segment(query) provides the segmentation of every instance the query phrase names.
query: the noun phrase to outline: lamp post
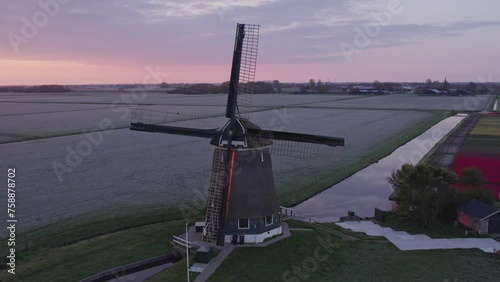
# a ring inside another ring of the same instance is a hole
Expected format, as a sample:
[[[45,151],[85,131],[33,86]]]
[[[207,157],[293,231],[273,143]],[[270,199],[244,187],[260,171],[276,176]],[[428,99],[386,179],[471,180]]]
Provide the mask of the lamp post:
[[[188,223],[186,223],[186,256],[187,274],[187,281],[190,282],[189,263],[189,246],[188,229]]]

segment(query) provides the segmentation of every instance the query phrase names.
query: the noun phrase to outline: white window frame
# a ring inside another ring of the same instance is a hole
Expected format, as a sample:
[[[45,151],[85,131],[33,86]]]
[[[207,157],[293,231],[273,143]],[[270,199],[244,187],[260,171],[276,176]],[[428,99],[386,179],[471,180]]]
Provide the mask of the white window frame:
[[[270,216],[271,218],[270,223],[267,222],[267,218],[270,217],[268,216],[264,217],[265,226],[269,226],[273,224],[274,222],[274,215],[272,215]]]
[[[244,219],[238,219],[238,229],[250,229],[250,223],[248,218],[246,218],[247,222],[247,227],[245,228],[240,227],[240,221],[242,220],[246,220]]]

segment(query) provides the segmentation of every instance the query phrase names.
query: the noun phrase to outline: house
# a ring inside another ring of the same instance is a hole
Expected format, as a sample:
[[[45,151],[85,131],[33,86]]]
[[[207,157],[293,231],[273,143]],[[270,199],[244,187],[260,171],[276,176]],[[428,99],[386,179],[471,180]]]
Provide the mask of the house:
[[[500,210],[497,209],[474,199],[473,199],[462,205],[458,210],[458,222],[480,234],[500,234]]]

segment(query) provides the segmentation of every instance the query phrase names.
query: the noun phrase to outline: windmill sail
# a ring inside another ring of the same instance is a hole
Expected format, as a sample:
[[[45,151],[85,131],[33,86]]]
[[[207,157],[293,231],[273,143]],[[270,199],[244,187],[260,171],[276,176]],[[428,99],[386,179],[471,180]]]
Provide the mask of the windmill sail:
[[[228,96],[225,115],[230,120],[220,129],[204,126],[191,126],[192,121],[204,121],[215,116],[192,117],[170,113],[163,113],[149,110],[135,109],[132,114],[131,130],[208,138],[215,147],[203,235],[203,240],[223,245],[234,232],[263,232],[259,238],[264,238],[281,233],[279,206],[272,171],[271,153],[282,155],[307,157],[320,148],[336,148],[345,144],[343,138],[262,129],[248,120],[251,110],[251,96],[254,87],[259,35],[259,25],[237,24]],[[240,219],[244,226],[240,229]],[[237,164],[238,172],[234,169]],[[319,154],[323,157],[328,154]]]
[[[259,33],[260,25],[238,24],[237,26],[231,73],[230,79],[226,117],[230,118],[238,113],[238,116],[244,118],[249,118],[251,112],[252,96],[254,87],[256,67],[258,51]]]
[[[259,35],[260,25],[253,25],[245,24],[245,34],[243,42],[241,59],[238,89],[237,106],[239,117],[249,119],[252,111],[252,98],[254,90],[256,68],[258,51]]]

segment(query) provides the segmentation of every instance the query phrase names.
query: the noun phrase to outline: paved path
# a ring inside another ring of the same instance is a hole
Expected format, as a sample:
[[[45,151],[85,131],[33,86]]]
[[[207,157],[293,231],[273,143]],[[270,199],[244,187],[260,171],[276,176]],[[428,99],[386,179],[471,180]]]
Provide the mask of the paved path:
[[[403,231],[395,231],[390,228],[384,228],[370,221],[362,221],[360,222],[345,222],[335,223],[339,226],[357,232],[363,232],[370,236],[383,236],[401,250],[419,250],[442,249],[455,249],[478,248],[485,252],[493,252],[493,249],[500,250],[500,242],[490,238],[465,238],[443,239],[432,239],[426,235],[411,235]]]
[[[202,282],[207,281],[210,276],[211,276],[227,257],[234,249],[235,247],[232,245],[226,245],[220,253],[207,265],[203,271],[194,281],[195,282]]]

